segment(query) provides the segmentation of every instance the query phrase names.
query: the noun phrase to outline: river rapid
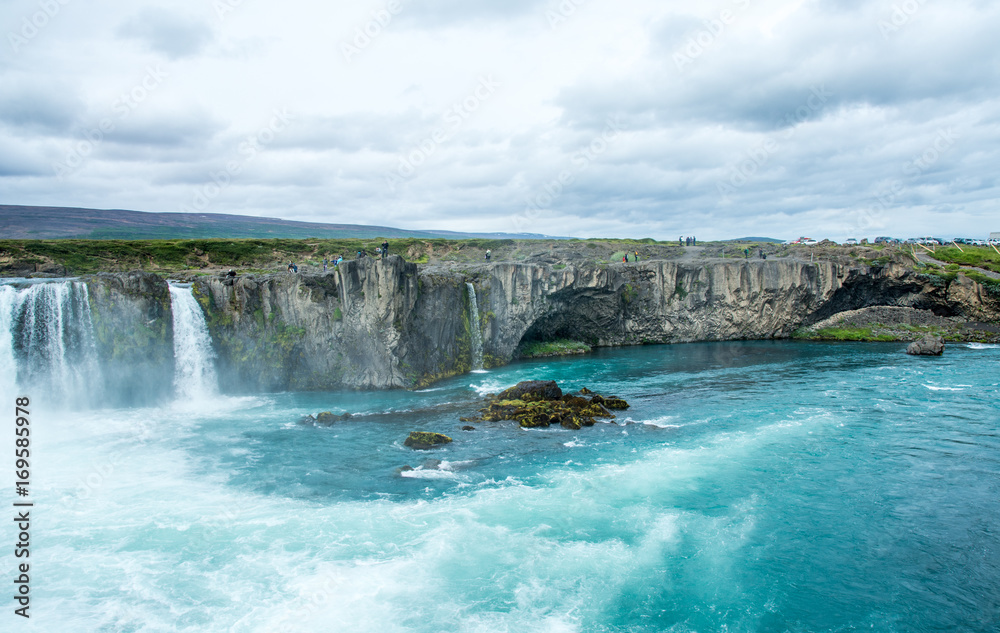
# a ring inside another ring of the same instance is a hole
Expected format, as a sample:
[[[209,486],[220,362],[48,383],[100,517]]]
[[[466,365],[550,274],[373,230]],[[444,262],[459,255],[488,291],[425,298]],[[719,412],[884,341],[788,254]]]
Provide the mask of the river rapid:
[[[32,398],[32,618],[16,622],[18,631],[454,632],[917,632],[945,631],[996,632],[1000,618],[1000,348],[980,345],[950,345],[942,358],[906,357],[901,344],[833,344],[768,341],[655,346],[597,351],[589,356],[531,361],[450,379],[420,391],[225,395],[208,388],[184,390],[170,405],[144,408],[82,408],[27,385],[3,387]],[[475,414],[482,396],[527,379],[555,379],[566,392],[584,387],[624,397],[633,405],[611,422],[576,431],[558,428],[523,430],[511,423],[472,423],[476,430],[463,432],[459,417]],[[413,451],[402,444],[413,429],[446,433],[455,441],[434,451]],[[298,424],[303,415],[321,411],[354,415],[327,428]],[[4,547],[0,565],[7,577],[16,564],[11,547]],[[1,450],[13,454],[13,436],[5,431]]]

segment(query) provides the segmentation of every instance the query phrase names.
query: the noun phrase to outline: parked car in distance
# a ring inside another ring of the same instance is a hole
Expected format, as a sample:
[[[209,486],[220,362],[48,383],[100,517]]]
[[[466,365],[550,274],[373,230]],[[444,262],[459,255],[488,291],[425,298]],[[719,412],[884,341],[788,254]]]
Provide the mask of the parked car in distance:
[[[843,245],[850,246],[858,245],[858,240],[854,238],[848,238],[848,239],[844,241]]]

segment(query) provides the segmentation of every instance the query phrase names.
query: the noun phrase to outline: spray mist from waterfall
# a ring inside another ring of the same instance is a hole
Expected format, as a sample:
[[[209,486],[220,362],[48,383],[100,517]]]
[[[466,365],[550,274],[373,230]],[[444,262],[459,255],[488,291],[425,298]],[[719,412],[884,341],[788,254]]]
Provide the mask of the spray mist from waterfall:
[[[470,306],[470,334],[472,351],[472,363],[471,368],[474,372],[483,370],[483,345],[480,327],[479,313],[475,288],[472,283],[466,283]]]
[[[190,285],[171,283],[169,287],[172,313],[175,369],[174,384],[177,397],[183,401],[192,401],[204,400],[218,393],[218,383],[214,365],[214,353],[204,315],[194,295]]]

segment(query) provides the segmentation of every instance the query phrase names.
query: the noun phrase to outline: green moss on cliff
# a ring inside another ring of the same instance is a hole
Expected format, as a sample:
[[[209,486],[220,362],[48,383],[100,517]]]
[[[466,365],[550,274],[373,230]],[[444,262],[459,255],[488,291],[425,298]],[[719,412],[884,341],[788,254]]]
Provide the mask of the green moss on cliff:
[[[532,358],[582,354],[592,351],[592,347],[582,342],[566,339],[561,339],[552,341],[535,341],[522,344],[518,349],[517,354],[520,358]]]

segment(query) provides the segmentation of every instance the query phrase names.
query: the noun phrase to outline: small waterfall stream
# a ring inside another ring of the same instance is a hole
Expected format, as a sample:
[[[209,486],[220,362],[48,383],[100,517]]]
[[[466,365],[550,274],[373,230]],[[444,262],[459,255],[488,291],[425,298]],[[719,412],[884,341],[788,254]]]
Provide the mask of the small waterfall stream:
[[[191,400],[203,399],[216,394],[218,390],[217,378],[214,365],[214,353],[204,315],[194,295],[190,284],[169,283],[172,313],[175,367],[174,383],[177,396],[182,399]]]
[[[30,386],[51,391],[51,397],[57,400],[90,401],[101,392],[102,382],[96,349],[86,284],[74,281],[44,281],[0,285],[0,378],[5,385],[26,388]]]
[[[466,283],[470,306],[470,333],[472,352],[472,364],[471,369],[474,371],[483,369],[483,346],[480,325],[479,313],[475,288],[472,283]]]

